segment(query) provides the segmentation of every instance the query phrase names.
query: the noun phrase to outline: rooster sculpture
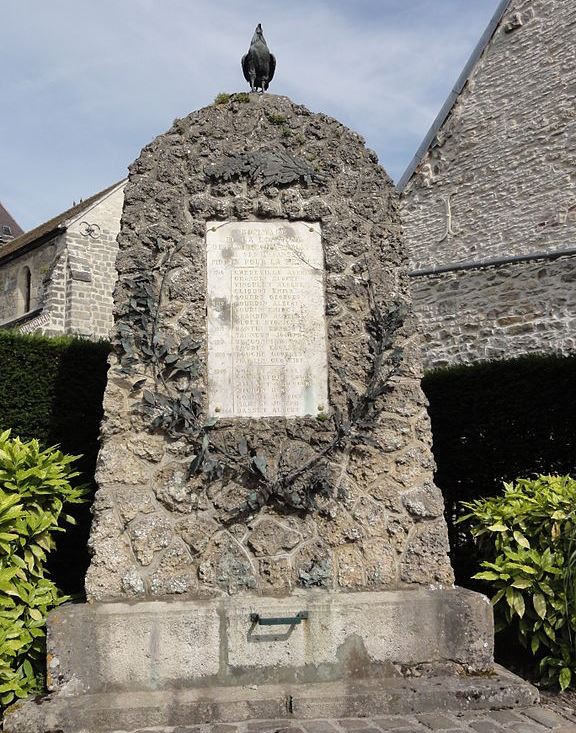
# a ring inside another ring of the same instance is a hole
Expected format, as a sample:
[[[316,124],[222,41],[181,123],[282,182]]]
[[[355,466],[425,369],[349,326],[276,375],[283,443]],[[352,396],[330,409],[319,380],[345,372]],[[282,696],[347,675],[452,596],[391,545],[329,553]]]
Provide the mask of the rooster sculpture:
[[[263,35],[261,24],[258,24],[252,39],[248,53],[243,56],[241,63],[245,79],[250,83],[251,91],[254,92],[259,90],[266,91],[274,75],[276,64],[275,56],[270,52]]]

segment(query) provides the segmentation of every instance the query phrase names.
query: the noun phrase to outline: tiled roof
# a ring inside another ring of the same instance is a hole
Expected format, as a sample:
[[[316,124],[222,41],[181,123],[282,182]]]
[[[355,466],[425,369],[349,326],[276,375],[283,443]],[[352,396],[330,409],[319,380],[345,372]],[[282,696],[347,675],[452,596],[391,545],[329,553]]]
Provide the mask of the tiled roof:
[[[0,260],[13,255],[25,247],[29,248],[38,240],[43,240],[51,234],[54,234],[61,230],[65,229],[66,222],[74,218],[89,208],[101,198],[117,187],[123,181],[120,181],[94,195],[35,228],[19,236],[15,239],[0,247]]]
[[[10,214],[0,202],[0,242],[6,237],[18,237],[24,233],[22,229]],[[10,231],[10,234],[4,230],[4,227],[8,227]]]

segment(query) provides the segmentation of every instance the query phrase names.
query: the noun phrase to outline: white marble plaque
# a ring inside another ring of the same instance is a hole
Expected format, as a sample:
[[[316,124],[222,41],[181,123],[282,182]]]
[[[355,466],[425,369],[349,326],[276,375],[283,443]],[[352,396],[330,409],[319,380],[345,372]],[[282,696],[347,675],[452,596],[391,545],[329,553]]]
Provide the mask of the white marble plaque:
[[[209,415],[219,417],[249,417],[317,415],[328,410],[326,325],[324,311],[324,268],[320,223],[279,221],[208,222],[206,238],[207,256],[208,376]]]

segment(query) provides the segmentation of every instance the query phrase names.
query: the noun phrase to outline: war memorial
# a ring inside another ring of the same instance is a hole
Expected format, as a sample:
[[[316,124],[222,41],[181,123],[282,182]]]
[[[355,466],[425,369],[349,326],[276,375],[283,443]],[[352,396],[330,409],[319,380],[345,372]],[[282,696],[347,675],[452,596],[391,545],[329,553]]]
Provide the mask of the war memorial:
[[[324,114],[316,114],[280,95],[236,94],[180,120],[146,147],[131,167],[119,234],[114,345],[106,392],[85,603],[66,604],[49,617],[48,698],[15,706],[5,719],[5,733],[91,733],[242,720],[339,717],[529,705],[538,698],[533,687],[494,665],[492,610],[485,596],[453,586],[441,492],[434,484],[430,426],[420,382],[418,340],[408,292],[405,253],[394,186],[360,136]],[[252,89],[267,88],[271,75],[256,73],[247,59],[244,70]]]

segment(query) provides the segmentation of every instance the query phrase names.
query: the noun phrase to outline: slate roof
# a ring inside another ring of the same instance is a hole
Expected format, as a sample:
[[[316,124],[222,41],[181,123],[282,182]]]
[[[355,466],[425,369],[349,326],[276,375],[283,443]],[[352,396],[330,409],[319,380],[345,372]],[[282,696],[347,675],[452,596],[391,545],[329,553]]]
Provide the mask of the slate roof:
[[[124,181],[119,181],[78,204],[72,207],[51,219],[0,247],[0,261],[10,257],[18,256],[21,250],[30,250],[58,233],[65,230],[68,222],[76,217],[89,208],[100,199],[120,185]]]
[[[512,0],[501,0],[492,18],[464,67],[453,88],[412,160],[401,177],[396,187],[397,192],[402,192],[435,139],[437,134],[450,114],[456,101],[466,84],[476,64],[486,49]]]
[[[0,202],[0,242],[6,237],[18,237],[24,233],[22,229],[10,214]],[[9,227],[11,234],[4,233],[3,227]]]

